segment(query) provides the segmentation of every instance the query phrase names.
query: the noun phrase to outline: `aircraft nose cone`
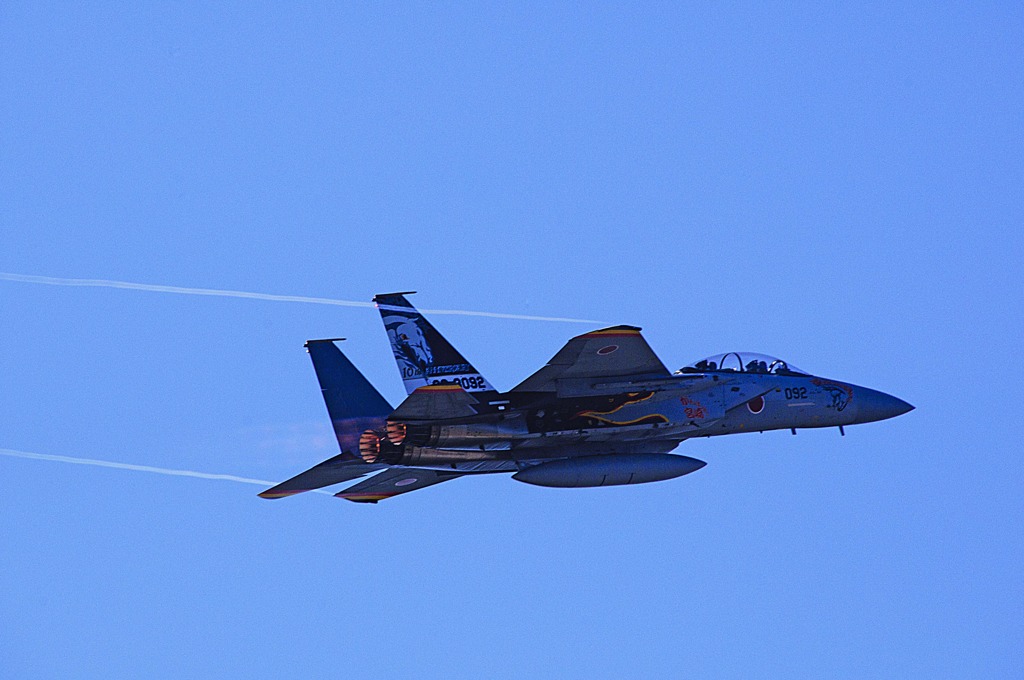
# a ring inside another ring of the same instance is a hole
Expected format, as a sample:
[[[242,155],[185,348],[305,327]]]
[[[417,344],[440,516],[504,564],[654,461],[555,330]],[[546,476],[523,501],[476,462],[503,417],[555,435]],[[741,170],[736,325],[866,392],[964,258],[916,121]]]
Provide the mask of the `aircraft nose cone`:
[[[862,388],[857,396],[857,422],[872,422],[892,418],[906,413],[914,409],[912,405],[894,396],[875,390]]]

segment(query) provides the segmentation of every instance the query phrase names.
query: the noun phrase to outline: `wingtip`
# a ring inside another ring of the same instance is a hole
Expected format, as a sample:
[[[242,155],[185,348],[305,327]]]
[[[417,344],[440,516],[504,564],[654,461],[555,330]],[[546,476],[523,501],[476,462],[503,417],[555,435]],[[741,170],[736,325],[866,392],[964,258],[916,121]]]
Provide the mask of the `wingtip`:
[[[312,344],[319,343],[331,343],[343,341],[347,339],[342,337],[336,338],[312,339],[306,341],[303,346],[307,348]]]
[[[398,297],[401,296],[416,294],[416,291],[401,291],[399,292],[383,293],[379,293],[373,296],[371,302],[378,302],[378,299]]]
[[[595,330],[584,334],[578,337],[590,338],[593,337],[612,337],[635,336],[640,334],[642,328],[636,326],[622,325],[617,325]]]
[[[272,488],[257,494],[260,498],[272,500],[284,498],[288,497],[308,491],[308,489],[303,489],[283,491],[276,491]]]
[[[382,500],[389,498],[395,494],[362,494],[358,493],[348,494],[345,491],[334,494],[334,497],[358,503],[370,503],[375,504]]]

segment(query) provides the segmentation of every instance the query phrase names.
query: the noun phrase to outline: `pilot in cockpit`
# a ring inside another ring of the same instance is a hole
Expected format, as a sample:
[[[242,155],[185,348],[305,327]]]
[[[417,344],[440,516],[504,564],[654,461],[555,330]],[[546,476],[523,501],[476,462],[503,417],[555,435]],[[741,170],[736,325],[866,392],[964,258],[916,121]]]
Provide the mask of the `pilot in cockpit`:
[[[766,361],[759,361],[755,359],[750,361],[746,366],[745,370],[749,373],[768,373],[768,367]]]

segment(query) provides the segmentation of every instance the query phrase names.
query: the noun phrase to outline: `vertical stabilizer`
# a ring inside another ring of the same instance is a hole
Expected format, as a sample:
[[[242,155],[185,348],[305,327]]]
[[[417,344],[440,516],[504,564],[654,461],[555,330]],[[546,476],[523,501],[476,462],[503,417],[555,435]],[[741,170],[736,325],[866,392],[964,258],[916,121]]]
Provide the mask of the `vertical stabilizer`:
[[[348,359],[335,344],[334,340],[309,340],[305,345],[312,361],[332,423],[343,456],[359,459],[359,436],[368,429],[383,430],[387,416],[391,413],[392,407],[387,401]]]
[[[381,314],[401,376],[408,394],[420,387],[439,384],[457,384],[470,393],[494,392],[494,388],[405,298],[406,293],[377,294],[373,299]]]

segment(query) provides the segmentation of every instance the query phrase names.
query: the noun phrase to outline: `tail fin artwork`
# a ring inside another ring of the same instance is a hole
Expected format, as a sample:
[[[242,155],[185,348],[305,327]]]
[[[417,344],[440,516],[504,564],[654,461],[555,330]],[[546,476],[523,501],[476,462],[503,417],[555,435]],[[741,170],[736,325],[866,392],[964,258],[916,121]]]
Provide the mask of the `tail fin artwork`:
[[[375,295],[373,299],[379,309],[403,381],[408,394],[425,385],[457,384],[470,393],[495,392],[494,388],[404,297],[412,292]]]

